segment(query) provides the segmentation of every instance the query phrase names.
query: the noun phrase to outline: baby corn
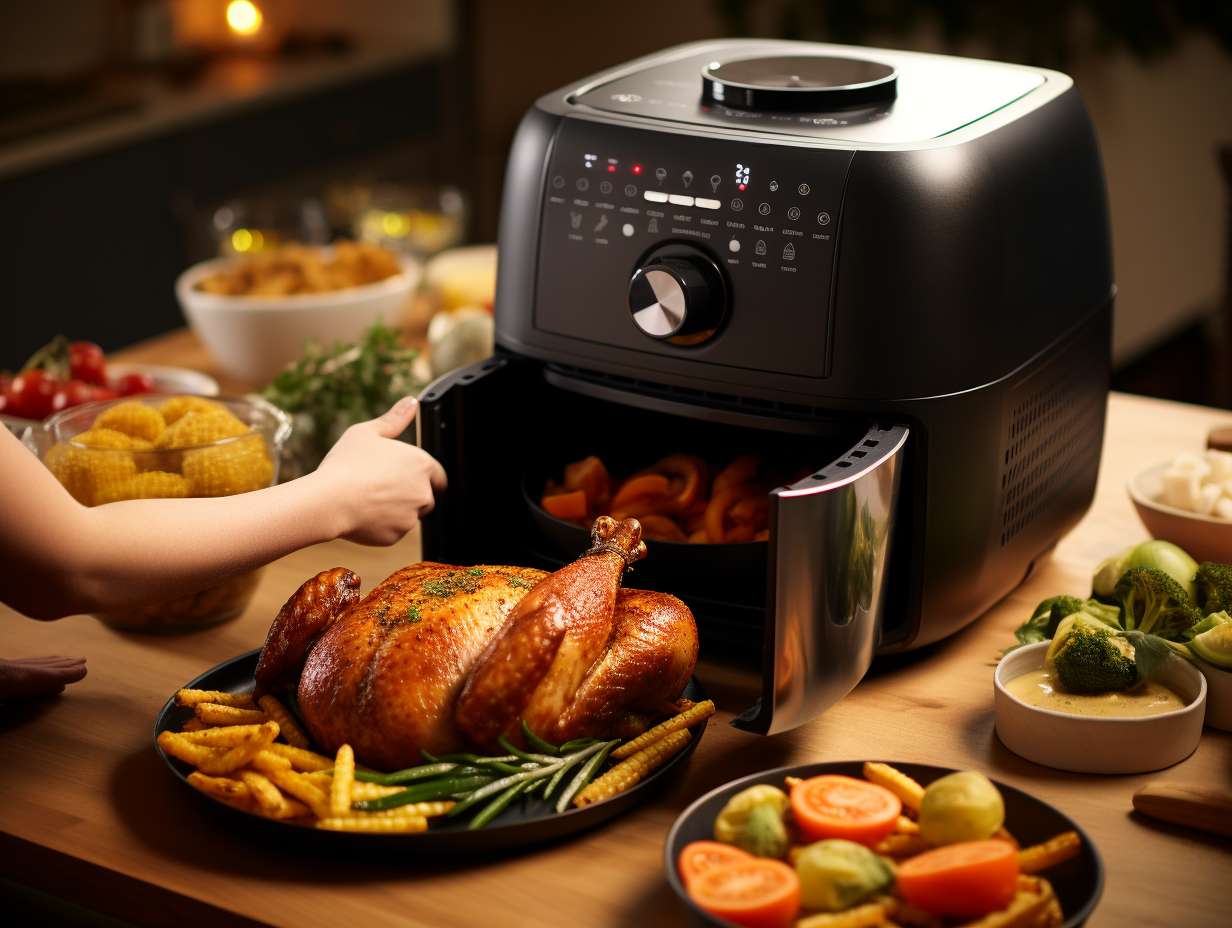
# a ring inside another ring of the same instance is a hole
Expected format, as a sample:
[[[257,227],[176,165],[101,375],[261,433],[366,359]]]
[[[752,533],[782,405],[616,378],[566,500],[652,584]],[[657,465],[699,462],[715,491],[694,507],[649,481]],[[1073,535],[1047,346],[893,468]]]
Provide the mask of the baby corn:
[[[345,816],[350,810],[352,799],[351,792],[354,779],[355,762],[353,750],[349,744],[344,744],[338,750],[335,757],[332,780],[329,788],[330,810],[335,817]]]
[[[691,736],[686,728],[671,733],[619,763],[580,791],[573,801],[575,806],[583,806],[607,799],[630,788],[687,745]]]
[[[304,749],[309,749],[309,740],[297,722],[290,713],[277,698],[271,695],[262,695],[258,701],[259,707],[274,721],[278,723],[282,736],[290,745]]]
[[[925,789],[915,780],[893,767],[884,763],[866,762],[863,766],[863,775],[866,780],[887,789],[896,795],[907,809],[918,814]]]
[[[713,715],[715,711],[715,704],[711,699],[694,704],[684,711],[651,728],[635,738],[615,748],[611,754],[612,759],[620,760],[630,757],[657,741],[674,732],[690,728]]]
[[[426,831],[428,826],[425,816],[404,814],[399,816],[370,816],[358,815],[325,817],[316,822],[316,827],[326,830],[371,833],[416,833]]]

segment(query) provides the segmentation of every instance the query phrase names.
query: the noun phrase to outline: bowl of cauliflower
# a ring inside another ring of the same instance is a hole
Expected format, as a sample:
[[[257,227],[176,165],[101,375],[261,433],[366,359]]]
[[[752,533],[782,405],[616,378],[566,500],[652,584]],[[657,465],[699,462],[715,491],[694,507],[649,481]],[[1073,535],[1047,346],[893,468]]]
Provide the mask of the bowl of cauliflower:
[[[1151,535],[1177,544],[1199,561],[1232,562],[1232,453],[1213,450],[1202,452],[1184,452],[1163,463],[1148,468],[1129,481],[1128,492],[1141,521]]]
[[[257,490],[277,483],[280,451],[292,431],[288,416],[261,398],[242,398],[153,395],[79,405],[55,415],[27,435],[27,442],[68,492],[82,505],[93,507],[137,499],[227,496]],[[212,625],[237,616],[246,607],[259,582],[260,570],[233,577],[216,586],[186,596],[95,616],[108,625],[126,630],[176,632]]]

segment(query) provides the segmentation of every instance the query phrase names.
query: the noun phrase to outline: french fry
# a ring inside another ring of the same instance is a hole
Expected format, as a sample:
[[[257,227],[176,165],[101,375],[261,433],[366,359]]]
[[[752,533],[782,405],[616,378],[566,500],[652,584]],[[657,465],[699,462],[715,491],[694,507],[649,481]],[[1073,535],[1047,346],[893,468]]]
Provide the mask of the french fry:
[[[695,704],[684,711],[662,722],[614,749],[611,754],[612,759],[620,760],[630,757],[657,741],[674,732],[690,728],[715,714],[715,703],[711,700],[705,700]]]
[[[1020,889],[1005,909],[996,911],[974,921],[965,923],[963,928],[1033,928],[1048,908],[1049,896],[1038,892],[1032,892]]]
[[[938,918],[923,910],[909,905],[899,899],[894,898],[888,908],[888,915],[905,928],[941,928],[943,922]]]
[[[803,778],[792,776],[785,776],[785,784],[788,790],[789,791],[804,781]]]
[[[900,815],[896,821],[895,832],[899,834],[903,834],[912,835],[920,833],[920,828],[918,823],[912,819],[906,816]]]
[[[309,749],[309,740],[296,720],[286,708],[276,697],[267,694],[260,697],[257,704],[271,719],[279,724],[281,735],[288,744],[303,749]]]
[[[275,753],[268,748],[264,748],[255,755],[251,763],[256,770],[267,774],[273,770],[292,770],[291,760]]]
[[[416,833],[426,831],[428,826],[427,820],[424,816],[404,814],[400,816],[383,817],[355,815],[334,817],[325,817],[316,822],[316,827],[324,830],[372,833]]]
[[[212,726],[191,732],[181,732],[187,740],[197,744],[213,747],[233,747],[257,735],[261,730],[261,725],[249,724],[245,725],[221,726]]]
[[[229,778],[209,776],[198,771],[194,771],[188,775],[187,780],[193,787],[209,796],[246,811],[250,811],[252,807],[252,801],[248,786],[241,781]]]
[[[308,806],[296,799],[289,797],[284,797],[285,805],[284,815],[281,816],[282,819],[290,819],[305,818],[313,816],[312,810]]]
[[[204,763],[209,763],[221,756],[223,750],[193,743],[184,734],[167,731],[163,731],[158,735],[157,742],[160,748],[166,753],[198,768]]]
[[[275,769],[267,772],[269,779],[282,790],[305,804],[317,817],[322,819],[330,817],[330,808],[327,794],[301,774],[292,770]]]
[[[1015,837],[1003,826],[999,830],[992,835],[992,839],[1004,841],[1012,845],[1015,849],[1019,849],[1019,843]]]
[[[839,912],[831,913],[818,913],[795,921],[795,928],[871,928],[887,924],[887,912],[884,903],[874,901]]]
[[[203,722],[194,716],[185,721],[181,729],[181,733],[187,733],[198,732],[210,729],[214,727]]]
[[[245,769],[238,772],[238,776],[242,783],[247,786],[259,813],[266,817],[273,818],[281,818],[286,817],[287,800],[280,790],[264,775],[251,769]]]
[[[919,834],[894,833],[888,836],[878,843],[874,849],[879,854],[896,859],[901,859],[913,856],[928,850],[929,846]]]
[[[573,804],[580,807],[605,800],[632,787],[686,746],[691,737],[687,728],[670,733],[617,764],[582,789],[573,800]]]
[[[316,771],[332,769],[334,762],[332,758],[287,744],[276,744],[269,747],[273,752],[289,760],[293,768],[300,771]]]
[[[863,775],[868,781],[885,788],[896,795],[907,809],[918,814],[923,797],[924,789],[918,782],[888,764],[871,762],[865,762],[863,766]]]
[[[251,708],[255,705],[251,693],[232,693],[220,691],[193,689],[181,689],[176,692],[175,701],[177,706],[192,707],[202,703],[209,703],[240,708]]]
[[[220,754],[206,759],[196,765],[204,774],[219,775],[232,772],[249,764],[260,751],[271,744],[278,733],[277,723],[267,722],[260,725],[258,731],[240,743],[228,748]]]
[[[1033,874],[1057,865],[1075,856],[1081,847],[1081,840],[1075,831],[1068,831],[1057,835],[1040,844],[1021,849],[1018,855],[1020,873]]]
[[[259,724],[267,720],[265,713],[254,709],[239,708],[218,703],[203,702],[193,705],[194,712],[201,721],[213,725]]]
[[[354,780],[355,763],[353,750],[349,744],[343,744],[338,750],[335,757],[332,779],[329,791],[329,800],[330,810],[334,817],[344,817],[350,811],[352,799],[351,791]]]

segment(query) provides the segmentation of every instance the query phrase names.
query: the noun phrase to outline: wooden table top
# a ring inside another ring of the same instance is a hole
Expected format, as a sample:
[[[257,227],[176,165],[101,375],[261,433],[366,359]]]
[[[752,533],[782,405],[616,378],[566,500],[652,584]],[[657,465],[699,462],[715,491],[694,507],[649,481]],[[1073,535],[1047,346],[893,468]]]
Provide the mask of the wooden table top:
[[[722,711],[680,778],[654,801],[578,839],[512,857],[445,862],[410,859],[350,860],[306,852],[250,843],[167,773],[152,747],[152,723],[163,702],[177,687],[216,663],[260,644],[276,607],[307,577],[334,564],[353,567],[370,587],[420,552],[414,535],[389,549],[368,549],[338,541],[297,552],[270,566],[250,608],[238,619],[215,629],[170,638],[119,633],[83,616],[44,625],[9,613],[0,617],[6,657],[53,653],[87,656],[90,674],[55,700],[0,712],[0,852],[5,876],[134,922],[226,924],[412,926],[673,925],[687,920],[664,880],[661,853],[670,822],[694,797],[729,780],[768,767],[812,761],[883,758],[982,770],[1060,807],[1085,827],[1103,855],[1108,881],[1091,925],[1193,925],[1224,922],[1232,855],[1227,842],[1141,820],[1129,812],[1132,792],[1150,780],[1232,786],[1232,735],[1207,730],[1195,755],[1168,770],[1140,776],[1098,777],[1058,772],[1020,760],[995,739],[992,709],[992,660],[1037,601],[1056,592],[1085,590],[1094,565],[1111,551],[1146,536],[1123,490],[1132,471],[1175,450],[1201,448],[1209,426],[1231,417],[1215,410],[1113,394],[1098,493],[1091,511],[1021,587],[968,629],[918,655],[875,670],[851,695],[809,725],[766,740],[730,729]],[[144,347],[125,358],[174,363],[203,361],[190,338],[180,335]],[[728,685],[711,682],[722,704]]]

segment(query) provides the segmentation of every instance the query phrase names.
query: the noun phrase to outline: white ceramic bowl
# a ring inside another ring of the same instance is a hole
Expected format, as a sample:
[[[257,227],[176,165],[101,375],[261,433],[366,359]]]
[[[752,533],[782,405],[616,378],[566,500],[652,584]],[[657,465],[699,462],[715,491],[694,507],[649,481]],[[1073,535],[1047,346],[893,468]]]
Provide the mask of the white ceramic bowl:
[[[1198,561],[1210,560],[1220,562],[1232,562],[1232,522],[1212,516],[1207,516],[1172,507],[1157,501],[1162,488],[1161,475],[1170,464],[1166,462],[1148,468],[1133,478],[1127,486],[1128,493],[1143,524],[1153,537],[1177,544]]]
[[[1232,731],[1232,670],[1225,670],[1214,666],[1204,661],[1199,660],[1195,664],[1207,681],[1207,701],[1205,717],[1205,724],[1209,727],[1225,731]]]
[[[373,283],[333,291],[277,297],[224,296],[202,292],[195,287],[198,281],[240,259],[220,258],[196,264],[181,274],[176,283],[176,295],[193,331],[199,336],[227,375],[256,387],[266,385],[282,368],[302,355],[306,340],[314,338],[326,344],[336,341],[354,342],[378,320],[397,327],[421,275],[421,266],[411,258],[402,258],[402,273]]]
[[[994,676],[996,735],[1013,752],[1033,762],[1059,769],[1084,773],[1121,774],[1145,772],[1166,768],[1186,758],[1197,748],[1201,735],[1207,699],[1207,681],[1194,665],[1180,657],[1169,661],[1158,682],[1174,690],[1187,703],[1183,708],[1153,716],[1120,718],[1083,716],[1034,707],[1012,696],[1004,686],[1009,680],[1042,667],[1049,642],[1040,642],[1011,651],[999,661]]]

